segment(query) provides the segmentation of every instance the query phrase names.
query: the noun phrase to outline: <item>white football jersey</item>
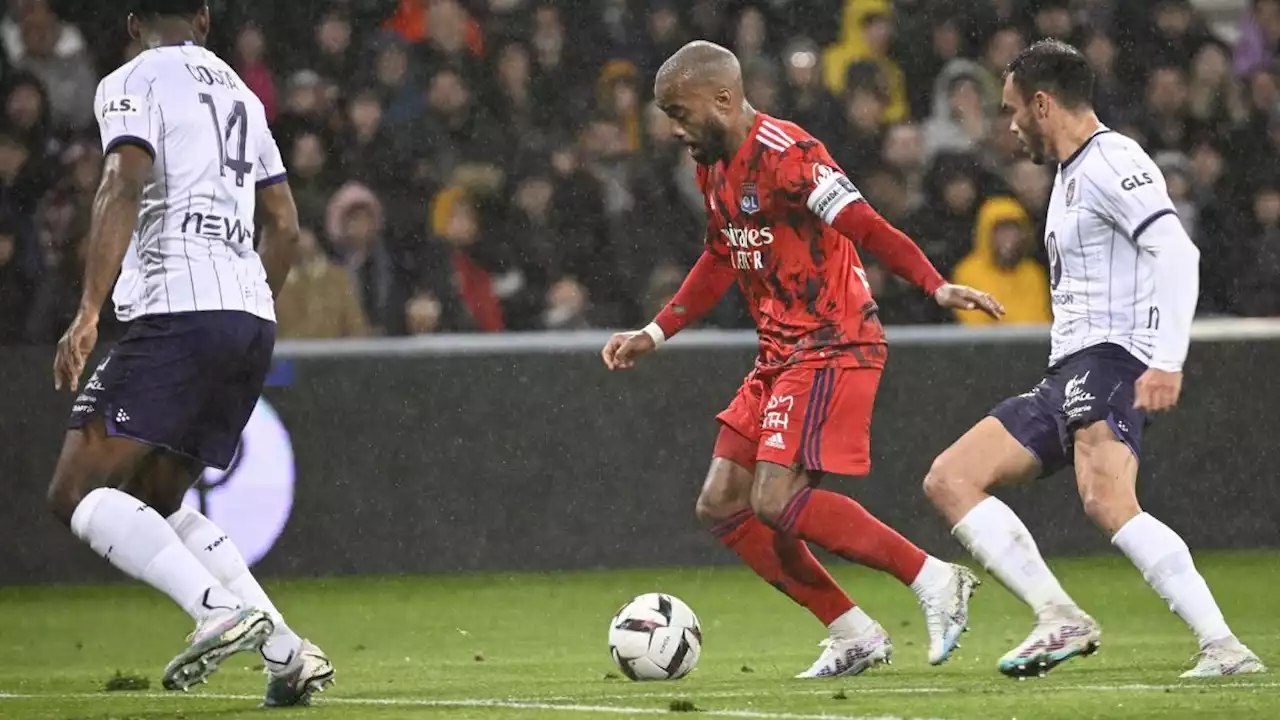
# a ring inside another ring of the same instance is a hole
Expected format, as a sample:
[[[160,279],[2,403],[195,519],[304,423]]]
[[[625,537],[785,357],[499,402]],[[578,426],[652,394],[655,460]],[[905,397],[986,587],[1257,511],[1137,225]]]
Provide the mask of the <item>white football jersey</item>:
[[[1102,126],[1078,151],[1059,165],[1048,209],[1045,242],[1049,259],[1053,317],[1050,365],[1082,349],[1104,343],[1118,344],[1144,363],[1151,363],[1160,321],[1154,255],[1138,245],[1144,233],[1158,218],[1176,213],[1161,172],[1142,148],[1133,140]]]
[[[101,81],[94,101],[105,152],[121,144],[136,144],[154,155],[154,169],[144,191],[139,218],[113,295],[118,317],[125,322],[144,315],[217,310],[244,311],[274,322],[273,300],[262,263],[254,248],[256,190],[285,179],[284,163],[267,123],[263,105],[231,67],[210,51],[193,44],[148,49]]]

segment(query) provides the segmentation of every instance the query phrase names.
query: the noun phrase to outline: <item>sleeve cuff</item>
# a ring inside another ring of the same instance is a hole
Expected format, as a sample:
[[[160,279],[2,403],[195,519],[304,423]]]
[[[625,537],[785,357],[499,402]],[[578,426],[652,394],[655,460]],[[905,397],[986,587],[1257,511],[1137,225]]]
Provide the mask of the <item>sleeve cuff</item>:
[[[1136,244],[1143,233],[1157,220],[1167,215],[1176,215],[1176,211],[1170,207],[1154,212],[1136,226],[1130,239]]]
[[[287,173],[278,173],[280,174],[270,176],[256,182],[256,189],[261,190],[283,182],[287,179]]]
[[[114,150],[122,146],[131,145],[139,148],[147,152],[154,162],[156,155],[155,149],[151,142],[144,138],[138,136],[128,135],[122,135],[114,138],[109,141],[104,149],[104,156],[109,154]]]
[[[655,345],[655,348],[660,347],[664,344],[667,338],[661,327],[655,322],[650,322],[642,331],[652,339]]]

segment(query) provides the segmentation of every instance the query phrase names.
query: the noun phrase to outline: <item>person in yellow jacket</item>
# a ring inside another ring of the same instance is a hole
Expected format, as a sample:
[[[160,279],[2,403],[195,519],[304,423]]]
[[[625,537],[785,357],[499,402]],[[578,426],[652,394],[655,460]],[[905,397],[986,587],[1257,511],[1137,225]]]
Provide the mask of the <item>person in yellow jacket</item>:
[[[1033,231],[1028,214],[1016,200],[1006,197],[996,197],[986,201],[980,208],[975,225],[972,250],[955,268],[953,282],[979,288],[991,294],[1005,306],[1007,313],[1001,322],[1008,324],[1039,324],[1052,322],[1049,284],[1045,268],[1028,254]],[[990,324],[996,322],[980,311],[956,311],[958,322],[969,325]]]
[[[872,62],[878,67],[884,80],[888,101],[881,120],[887,125],[905,121],[910,111],[905,76],[899,64],[891,58],[889,52],[892,35],[892,0],[846,0],[842,15],[841,40],[823,50],[823,81],[834,96],[841,97],[845,91],[849,66],[859,62]]]

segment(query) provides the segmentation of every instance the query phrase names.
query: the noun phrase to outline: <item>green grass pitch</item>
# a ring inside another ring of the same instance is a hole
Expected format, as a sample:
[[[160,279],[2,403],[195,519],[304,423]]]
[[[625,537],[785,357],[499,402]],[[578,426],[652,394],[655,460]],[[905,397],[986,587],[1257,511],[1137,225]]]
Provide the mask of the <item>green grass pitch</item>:
[[[186,695],[160,692],[158,675],[190,630],[188,620],[160,596],[142,587],[0,589],[0,718],[31,720],[179,720],[282,717],[311,718],[478,718],[483,720],[673,716],[672,706],[697,709],[694,716],[805,720],[809,718],[1280,718],[1280,675],[1213,681],[1179,681],[1196,646],[1189,633],[1120,556],[1054,562],[1067,589],[1103,624],[1104,642],[1099,655],[1070,662],[1043,679],[1013,682],[996,674],[995,661],[1030,630],[1030,614],[989,577],[975,599],[970,631],[953,661],[938,669],[926,665],[922,620],[911,593],[886,576],[841,565],[836,576],[895,637],[895,663],[855,678],[827,681],[792,680],[815,659],[823,630],[810,616],[742,569],[688,569],[545,575],[495,575],[335,579],[274,584],[269,588],[293,626],[326,648],[338,668],[338,684],[311,708],[267,712],[256,707],[264,683],[256,657],[241,655],[229,661],[207,686]],[[613,611],[632,596],[649,591],[671,592],[690,603],[703,623],[705,646],[698,669],[685,681],[634,684],[616,677],[605,646],[607,623]],[[1277,624],[1280,554],[1258,552],[1202,555],[1197,560],[1238,635],[1266,660],[1280,667],[1280,628]],[[149,678],[151,690],[105,692],[104,685],[117,672]]]

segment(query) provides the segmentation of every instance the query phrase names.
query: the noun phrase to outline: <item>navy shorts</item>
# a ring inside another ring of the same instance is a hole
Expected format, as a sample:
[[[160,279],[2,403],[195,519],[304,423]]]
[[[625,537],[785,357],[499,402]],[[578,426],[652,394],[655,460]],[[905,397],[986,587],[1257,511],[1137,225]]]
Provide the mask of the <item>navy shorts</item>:
[[[226,470],[233,458],[242,432],[257,403],[270,368],[276,333],[276,323],[240,311],[210,311],[146,316],[133,320],[121,341],[108,354],[85,385],[73,405],[69,428],[82,428],[95,414],[103,417],[108,435],[126,437],[193,458],[210,467]]]
[[[995,407],[989,414],[999,420],[1014,438],[1036,456],[1042,467],[1042,476],[1047,476],[1073,464],[1075,431],[1104,420],[1117,436],[1138,457],[1142,432],[1147,422],[1146,414],[1134,409],[1135,383],[1148,367],[1117,344],[1106,343],[1084,349],[1051,366],[1039,384],[1029,392],[1006,400]]]

